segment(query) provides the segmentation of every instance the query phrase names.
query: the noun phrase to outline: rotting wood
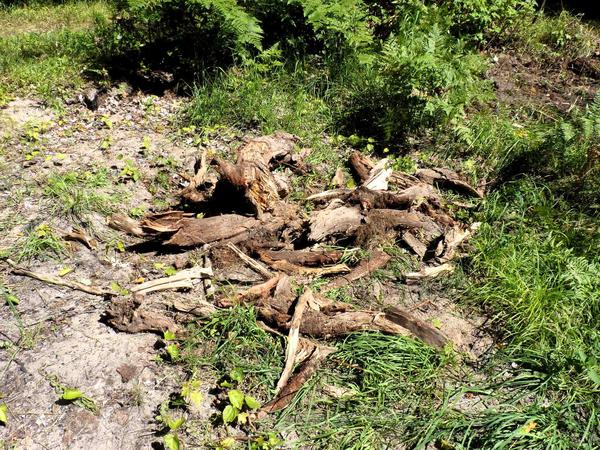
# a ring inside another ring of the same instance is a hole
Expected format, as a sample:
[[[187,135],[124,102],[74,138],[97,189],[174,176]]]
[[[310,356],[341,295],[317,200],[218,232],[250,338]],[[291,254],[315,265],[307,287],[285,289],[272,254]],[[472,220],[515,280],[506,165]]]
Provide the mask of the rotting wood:
[[[371,159],[357,151],[354,151],[350,157],[349,162],[353,172],[360,184],[364,184],[369,178],[371,174],[371,170],[374,168],[375,164]],[[388,178],[389,183],[397,186],[403,189],[414,185],[419,182],[416,177],[397,171],[393,171]]]
[[[16,275],[25,276],[40,281],[58,286],[65,287],[87,293],[87,294],[105,297],[116,295],[114,292],[93,286],[88,286],[82,283],[72,281],[46,274],[39,273],[28,270],[17,266],[15,262],[9,259],[7,261],[11,267],[11,272]]]
[[[315,267],[319,266],[336,264],[343,257],[343,252],[336,250],[279,250],[275,251],[259,249],[256,252],[261,259],[267,258],[271,261],[279,261],[284,260],[290,263],[303,266]]]
[[[308,236],[311,241],[318,242],[342,236],[346,237],[356,231],[363,221],[363,216],[357,208],[343,206],[335,208],[328,208],[317,212],[313,214],[310,220],[310,231]]]
[[[384,158],[376,163],[374,167],[370,171],[368,179],[364,181],[364,187],[373,190],[388,190],[388,180],[392,173],[393,173],[393,169],[387,167],[388,165],[388,159]]]
[[[199,193],[197,189],[205,180],[208,169],[208,163],[207,158],[208,154],[208,150],[204,150],[201,155],[198,168],[195,174],[191,179],[186,187],[180,191],[179,195],[184,199],[190,202],[198,202],[204,199]]]
[[[301,325],[304,312],[312,295],[311,289],[307,287],[304,292],[299,298],[296,304],[295,309],[290,324],[289,332],[287,341],[285,363],[283,371],[277,384],[275,390],[276,394],[280,392],[286,385],[293,370],[296,357],[296,353],[298,349],[300,324]]]
[[[284,259],[274,260],[266,254],[259,252],[261,259],[271,267],[276,270],[284,272],[288,274],[296,274],[310,276],[320,276],[350,272],[352,270],[345,264],[339,264],[323,267],[307,267],[292,263]]]
[[[251,205],[255,214],[260,218],[264,212],[274,211],[280,200],[281,189],[271,170],[272,162],[290,157],[298,141],[298,137],[285,133],[279,132],[272,135],[251,139],[237,150],[237,159],[235,164],[218,158],[213,159],[212,164],[221,177],[219,182],[229,184]]]
[[[112,302],[104,314],[103,319],[116,329],[123,332],[133,333],[150,332],[162,334],[164,331],[169,330],[180,336],[184,329],[172,318],[168,317],[164,311],[156,311],[142,307],[143,303],[142,296],[133,295],[125,298],[121,297]]]
[[[426,343],[438,349],[442,349],[450,342],[446,336],[443,333],[427,323],[408,312],[398,307],[390,307],[385,310],[385,315],[387,319],[411,331],[411,333]]]
[[[432,169],[418,169],[415,174],[417,178],[426,183],[436,185],[442,188],[454,190],[459,193],[480,198],[484,198],[482,193],[460,178],[458,174],[452,170],[441,168],[436,168]]]
[[[258,226],[260,222],[257,219],[234,214],[223,215],[205,218],[184,218],[179,221],[177,231],[164,244],[182,247],[189,247],[221,241],[233,238],[242,234]]]
[[[325,288],[327,290],[339,288],[351,283],[359,279],[369,275],[376,270],[380,269],[386,265],[390,260],[391,256],[384,252],[380,251],[375,251],[371,257],[360,262],[349,274],[341,276],[329,282]]]

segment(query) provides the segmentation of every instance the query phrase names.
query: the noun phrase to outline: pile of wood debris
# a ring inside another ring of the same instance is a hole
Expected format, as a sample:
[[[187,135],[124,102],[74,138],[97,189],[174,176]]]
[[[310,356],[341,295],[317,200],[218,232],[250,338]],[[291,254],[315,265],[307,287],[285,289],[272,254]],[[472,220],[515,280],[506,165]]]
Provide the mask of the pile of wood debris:
[[[287,200],[291,177],[307,173],[306,152],[297,151],[297,138],[284,132],[248,140],[238,150],[235,164],[204,153],[189,184],[181,191],[182,204],[192,205],[191,212],[172,211],[149,215],[138,222],[120,214],[109,219],[111,226],[171,252],[194,248],[201,249],[203,264],[182,270],[173,276],[143,283],[132,289],[133,296],[112,298],[106,320],[118,330],[129,332],[169,330],[184,333],[183,324],[209,315],[217,309],[239,304],[254,305],[264,327],[272,332],[288,335],[285,368],[277,387],[277,396],[258,413],[264,414],[284,408],[325,357],[336,349],[321,344],[318,339],[332,338],[353,332],[369,330],[401,335],[412,335],[437,348],[443,347],[449,342],[442,332],[395,305],[382,311],[358,310],[351,305],[328,299],[324,294],[368,275],[387,264],[391,256],[377,249],[379,243],[390,239],[401,243],[422,261],[420,271],[405,274],[406,281],[412,283],[450,271],[459,246],[475,229],[453,218],[441,192],[448,190],[479,198],[483,194],[447,169],[422,169],[411,175],[392,170],[385,159],[376,163],[359,152],[353,152],[348,162],[359,187],[343,188],[343,174],[338,172],[334,180],[338,188],[308,196],[309,208],[302,208],[299,203]],[[198,302],[185,304],[177,300],[155,300],[151,292],[167,289],[192,288],[200,284]],[[343,262],[344,251],[332,250],[332,246],[358,246],[370,250],[370,256],[351,267]],[[236,295],[215,295],[212,280],[216,277],[253,284],[240,285]],[[328,277],[328,283],[317,293],[310,289],[309,282],[317,277]],[[235,276],[235,267],[248,267],[256,277],[250,280]]]

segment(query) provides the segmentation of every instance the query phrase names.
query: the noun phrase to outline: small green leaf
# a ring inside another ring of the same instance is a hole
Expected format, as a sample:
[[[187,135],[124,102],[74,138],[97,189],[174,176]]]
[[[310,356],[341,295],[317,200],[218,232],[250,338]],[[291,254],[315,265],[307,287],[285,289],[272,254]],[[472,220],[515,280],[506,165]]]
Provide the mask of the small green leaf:
[[[180,352],[179,353],[179,348],[176,344],[172,344],[166,347],[167,352],[172,360],[176,360],[179,356]]]
[[[172,276],[176,274],[177,272],[177,270],[173,267],[169,266],[164,269],[164,274],[167,276]]]
[[[185,418],[183,417],[176,418],[168,417],[166,422],[169,429],[173,431],[179,429],[185,422]]]
[[[242,369],[240,368],[236,368],[232,369],[229,375],[230,379],[239,383],[240,382],[242,381],[245,375]]]
[[[171,450],[179,450],[180,448],[180,443],[179,439],[176,435],[172,434],[167,434],[163,439],[164,445],[166,449]]]
[[[242,412],[243,413],[239,413],[237,417],[237,420],[239,424],[243,424],[247,423],[248,419],[248,413]]]
[[[164,331],[163,336],[166,341],[171,341],[176,339],[176,334],[169,330],[165,330],[167,331]]]
[[[233,422],[236,418],[238,414],[238,410],[236,408],[231,405],[227,405],[223,411],[223,419],[224,423],[229,423]]]
[[[200,408],[202,404],[204,398],[203,394],[199,391],[191,391],[188,397],[189,401],[191,405],[197,408]]]
[[[80,398],[83,397],[83,393],[79,390],[78,389],[64,388],[63,393],[61,397],[64,400],[72,401]]]
[[[228,391],[228,397],[232,406],[239,410],[241,410],[243,406],[244,400],[244,394],[240,391],[235,389]]]
[[[5,297],[6,302],[10,305],[17,305],[21,302],[20,301],[15,295],[8,293]]]
[[[73,271],[73,268],[69,267],[63,267],[58,273],[59,276],[62,277]]]
[[[1,403],[3,404],[0,404],[0,424],[7,425],[8,421],[8,417],[7,413],[8,409],[6,404],[5,403]]]
[[[590,366],[590,367],[587,368],[588,374],[588,376],[595,384],[600,385],[600,375],[595,369],[595,368]]]
[[[260,408],[261,404],[254,398],[252,396],[246,395],[244,398],[244,400],[246,404],[249,408],[254,410]]]
[[[228,437],[223,439],[220,441],[220,446],[225,449],[226,449],[230,448],[234,446],[236,442],[234,438],[232,437]]]

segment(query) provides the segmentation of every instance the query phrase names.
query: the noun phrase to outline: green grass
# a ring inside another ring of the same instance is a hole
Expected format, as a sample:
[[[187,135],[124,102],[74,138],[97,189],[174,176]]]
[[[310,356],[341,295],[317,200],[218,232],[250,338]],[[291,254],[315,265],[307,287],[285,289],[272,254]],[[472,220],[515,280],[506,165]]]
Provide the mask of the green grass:
[[[90,171],[69,172],[51,175],[47,181],[44,196],[51,200],[53,212],[62,216],[73,218],[83,222],[91,213],[99,213],[105,215],[113,212],[117,199],[112,193],[106,193],[106,188],[110,188],[110,183],[108,171],[104,169],[100,169],[94,172]]]
[[[109,10],[104,2],[82,3],[64,4],[57,7],[25,7],[0,10],[0,21],[2,32],[0,32],[0,100],[5,102],[15,95],[36,95],[54,105],[60,105],[60,100],[66,98],[70,93],[84,85],[86,75],[90,75],[96,68],[92,61],[95,50],[93,35],[89,30],[94,21],[106,18]]]
[[[43,223],[28,231],[27,235],[16,245],[16,250],[17,254],[16,258],[17,262],[34,260],[32,259],[42,260],[50,258],[55,259],[61,259],[67,255],[66,248],[62,239],[56,235],[55,231],[51,227]]]

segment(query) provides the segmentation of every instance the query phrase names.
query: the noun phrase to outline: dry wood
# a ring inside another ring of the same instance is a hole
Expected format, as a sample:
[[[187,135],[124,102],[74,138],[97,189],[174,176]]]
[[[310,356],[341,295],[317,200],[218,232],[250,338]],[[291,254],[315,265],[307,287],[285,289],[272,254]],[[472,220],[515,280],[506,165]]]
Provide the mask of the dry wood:
[[[79,242],[86,246],[89,250],[95,250],[98,244],[97,241],[91,238],[82,230],[77,230],[75,229],[71,231],[63,233],[63,238],[66,240]]]
[[[108,218],[108,226],[118,231],[121,231],[135,236],[142,237],[146,235],[140,226],[138,222],[122,214],[114,214]]]
[[[355,190],[351,189],[341,188],[340,189],[336,189],[325,191],[315,194],[311,195],[305,199],[308,201],[321,202],[326,202],[333,199],[345,199]]]
[[[291,155],[298,140],[295,136],[285,133],[276,133],[272,135],[251,139],[237,150],[237,162],[233,164],[221,159],[215,158],[212,163],[221,177],[221,181],[233,187],[253,208],[253,212],[259,216],[268,211],[274,211],[280,200],[281,187],[271,172],[271,162]]]
[[[434,184],[447,189],[451,189],[463,194],[473,196],[479,198],[483,197],[482,193],[463,180],[461,180],[458,174],[452,170],[440,168],[433,169],[418,169],[415,175],[424,182],[430,184]]]
[[[162,213],[152,214],[145,217],[140,223],[141,228],[146,234],[167,233],[171,233],[175,232],[181,228],[181,223],[184,219],[191,218],[195,215],[190,213],[185,213],[181,211],[168,211]]]
[[[139,285],[132,287],[130,290],[135,293],[142,294],[146,294],[151,292],[171,289],[186,288],[193,288],[194,284],[194,280],[212,277],[213,273],[211,269],[209,269],[197,266],[192,268],[181,271],[172,276],[160,278],[155,280],[148,281]]]
[[[372,160],[359,152],[355,151],[351,155],[349,160],[352,170],[360,184],[364,183],[370,178],[372,168],[376,165]],[[407,188],[418,183],[418,179],[410,175],[397,171],[393,171],[389,176],[389,183],[397,186],[401,188]]]
[[[182,247],[189,247],[221,241],[233,238],[239,236],[252,229],[258,226],[260,222],[254,218],[233,214],[227,214],[223,215],[206,218],[183,218],[178,223],[178,228],[174,235],[165,243],[171,245]]]
[[[297,274],[311,276],[320,276],[351,272],[350,268],[345,264],[338,264],[331,266],[317,268],[313,267],[307,267],[295,264],[283,259],[279,260],[273,260],[267,254],[262,254],[261,259],[274,269],[283,272],[290,274]]]
[[[457,248],[474,233],[478,230],[481,224],[480,222],[474,222],[468,229],[454,228],[445,234],[444,239],[444,249],[439,261],[444,262],[449,261],[454,258],[455,254]]]
[[[263,276],[264,278],[269,279],[273,277],[273,275],[264,265],[248,256],[243,252],[233,243],[229,243],[228,246],[239,258],[251,268]]]
[[[305,266],[311,266],[311,267],[335,264],[340,260],[344,253],[340,251],[315,250],[311,251],[303,250],[281,250],[277,251],[267,250],[257,250],[257,253],[261,259],[265,258],[271,261],[279,261],[284,260],[290,263]]]
[[[116,295],[114,292],[100,288],[83,284],[75,281],[71,281],[50,275],[30,271],[17,266],[15,262],[9,259],[7,261],[12,268],[11,270],[13,274],[32,278],[43,282],[84,292],[93,295],[106,297],[109,296]]]
[[[345,206],[341,206],[336,208],[328,208],[317,212],[313,214],[310,220],[310,227],[309,240],[319,242],[328,239],[334,239],[341,236],[345,237],[357,230],[362,222],[362,216],[359,209]]]
[[[136,295],[126,298],[120,298],[112,302],[104,314],[104,319],[117,330],[130,333],[151,332],[162,334],[164,331],[169,330],[179,335],[183,332],[183,328],[174,319],[167,317],[164,311],[158,311],[142,308],[142,298]]]
[[[445,273],[452,273],[455,268],[453,264],[447,263],[438,266],[428,267],[423,267],[420,271],[416,272],[410,272],[405,274],[405,277],[408,282],[412,281],[413,282],[418,280],[435,278]]]
[[[388,163],[388,159],[384,158],[375,164],[375,165],[371,170],[369,174],[369,178],[364,182],[364,187],[373,190],[388,190],[388,180],[392,173],[393,173],[393,169],[387,167]]]
[[[338,288],[371,274],[372,272],[385,266],[391,258],[386,252],[376,251],[369,259],[361,261],[349,274],[337,278],[326,285],[326,289],[333,289]]]
[[[264,417],[264,415],[278,411],[283,409],[290,404],[296,394],[306,382],[314,374],[321,363],[327,356],[335,351],[334,348],[318,345],[307,359],[301,365],[289,381],[274,399],[262,407],[258,414],[258,418]]]
[[[426,343],[436,348],[441,349],[450,342],[445,335],[437,329],[406,311],[396,307],[391,307],[385,310],[385,315],[387,319],[409,330],[417,337]]]
[[[289,378],[293,371],[299,340],[299,331],[302,320],[302,317],[307,306],[312,293],[311,289],[307,287],[302,295],[298,299],[290,325],[287,343],[285,365],[280,378],[276,386],[275,393],[279,393],[283,387],[287,384]]]
[[[200,165],[198,169],[186,187],[180,191],[179,195],[186,200],[192,202],[198,202],[203,200],[203,196],[199,195],[197,188],[204,183],[208,169],[208,164],[207,159],[208,151],[204,150],[201,155],[200,161]]]
[[[416,254],[422,259],[424,258],[427,252],[427,245],[420,241],[415,235],[415,234],[409,231],[404,231],[402,234],[402,239],[414,252]]]

